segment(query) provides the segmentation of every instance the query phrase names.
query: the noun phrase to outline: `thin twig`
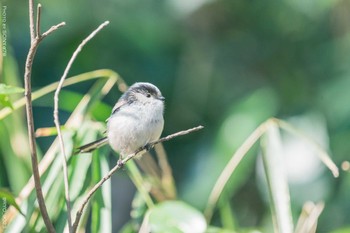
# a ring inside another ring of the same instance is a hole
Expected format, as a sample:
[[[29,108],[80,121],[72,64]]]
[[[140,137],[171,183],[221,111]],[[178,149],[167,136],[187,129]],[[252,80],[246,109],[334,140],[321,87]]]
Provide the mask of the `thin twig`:
[[[154,142],[149,143],[149,146],[153,147],[155,145],[162,142],[168,141],[176,137],[185,135],[204,128],[203,126],[198,126],[187,130],[181,131],[178,132],[162,138]],[[127,162],[129,160],[128,158]],[[134,157],[133,155],[132,157]]]
[[[34,4],[33,0],[29,0],[29,25],[30,31],[31,45],[32,45],[35,39],[35,35],[34,20]]]
[[[55,232],[54,228],[49,218],[44,199],[43,195],[40,181],[40,177],[38,169],[38,165],[36,147],[34,131],[34,125],[32,108],[31,93],[31,87],[30,83],[31,75],[31,68],[33,63],[33,59],[38,45],[36,42],[30,49],[27,57],[26,64],[24,79],[25,79],[25,88],[26,106],[27,124],[28,128],[29,144],[31,153],[31,157],[33,174],[37,196],[39,207],[44,221],[48,231],[51,232]]]
[[[36,38],[39,38],[41,34],[40,35],[40,30],[41,14],[41,4],[38,4],[37,7],[36,22]]]
[[[29,25],[31,38],[31,42],[29,51],[26,60],[25,67],[24,82],[25,90],[26,110],[28,131],[30,151],[31,153],[31,161],[32,165],[33,175],[39,208],[41,213],[48,232],[52,233],[56,231],[55,230],[51,221],[50,220],[47,210],[43,194],[40,180],[40,176],[38,168],[38,164],[36,146],[34,131],[34,124],[32,107],[31,84],[31,76],[33,61],[38,47],[41,40],[39,32],[40,31],[35,31],[34,24],[34,5],[33,0],[29,0]],[[40,26],[40,16],[41,12],[40,10],[40,6],[38,6],[37,19],[36,23],[37,25],[37,30]]]
[[[86,196],[77,212],[75,221],[73,225],[73,232],[76,232],[81,216],[86,205],[95,192],[101,187],[103,183],[109,179],[114,173],[125,165],[128,161],[132,159],[136,156],[141,153],[143,153],[149,150],[155,145],[162,142],[168,141],[176,137],[185,135],[199,130],[205,128],[202,126],[198,126],[193,128],[175,133],[168,136],[162,138],[156,141],[150,143],[146,146],[140,148],[133,153],[125,157],[122,161],[118,161],[118,163],[96,184],[93,187]]]
[[[67,164],[67,160],[64,143],[60,127],[59,114],[58,107],[59,109],[59,94],[61,90],[68,73],[74,61],[79,53],[87,42],[93,38],[102,28],[103,28],[110,23],[107,21],[102,24],[95,30],[85,39],[81,42],[73,54],[67,65],[65,70],[61,78],[55,93],[54,98],[54,122],[56,126],[57,131],[62,155],[62,161],[64,181],[65,191],[66,204],[67,210],[68,228],[70,233],[73,231],[72,225],[70,200],[69,189],[68,173]]]
[[[65,22],[62,22],[56,25],[50,27],[52,28],[49,29],[41,35],[40,34],[40,38],[41,40],[50,34],[58,29],[63,26],[65,26]]]

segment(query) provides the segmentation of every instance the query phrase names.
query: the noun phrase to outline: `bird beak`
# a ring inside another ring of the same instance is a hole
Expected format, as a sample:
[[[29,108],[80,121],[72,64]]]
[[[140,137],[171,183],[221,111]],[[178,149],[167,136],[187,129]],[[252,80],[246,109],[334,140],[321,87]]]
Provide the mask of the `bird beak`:
[[[165,101],[165,97],[161,96],[160,96],[156,99],[162,100],[160,101]]]

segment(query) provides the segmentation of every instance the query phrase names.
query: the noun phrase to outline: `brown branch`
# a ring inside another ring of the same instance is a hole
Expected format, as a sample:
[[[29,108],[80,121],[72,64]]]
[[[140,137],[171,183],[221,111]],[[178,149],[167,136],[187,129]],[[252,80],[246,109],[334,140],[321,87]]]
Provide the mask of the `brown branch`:
[[[76,232],[81,216],[86,205],[95,192],[101,187],[103,183],[109,179],[115,172],[121,168],[130,160],[141,153],[142,152],[146,152],[148,151],[155,145],[162,142],[168,141],[176,137],[185,135],[199,130],[205,128],[202,126],[198,126],[193,128],[175,133],[168,136],[162,138],[156,141],[152,142],[145,146],[140,148],[133,153],[127,156],[122,160],[121,161],[119,160],[117,164],[97,183],[96,183],[86,196],[76,214],[76,218],[74,223],[73,226],[73,232]]]
[[[38,164],[36,146],[34,131],[34,124],[32,107],[31,84],[31,76],[33,61],[38,47],[41,39],[38,28],[40,27],[40,23],[41,5],[38,6],[37,19],[36,23],[37,25],[37,31],[35,31],[34,24],[34,11],[33,9],[34,5],[33,0],[29,0],[29,25],[31,38],[31,42],[29,51],[27,56],[25,65],[24,82],[25,90],[26,110],[28,131],[30,151],[31,153],[31,160],[34,180],[38,203],[45,224],[47,229],[49,233],[55,232],[52,222],[51,222],[47,211],[40,181],[40,176],[38,168]]]
[[[59,83],[54,96],[54,122],[57,130],[62,156],[62,161],[64,181],[67,212],[68,228],[70,233],[72,232],[73,228],[72,229],[71,211],[70,200],[69,189],[68,172],[67,163],[67,159],[65,151],[64,143],[61,131],[59,117],[59,110],[58,112],[59,104],[59,94],[63,86],[63,84],[72,65],[77,56],[86,43],[90,40],[104,27],[110,23],[107,21],[102,24],[95,30],[85,39],[81,43],[75,51],[70,59],[62,76]]]

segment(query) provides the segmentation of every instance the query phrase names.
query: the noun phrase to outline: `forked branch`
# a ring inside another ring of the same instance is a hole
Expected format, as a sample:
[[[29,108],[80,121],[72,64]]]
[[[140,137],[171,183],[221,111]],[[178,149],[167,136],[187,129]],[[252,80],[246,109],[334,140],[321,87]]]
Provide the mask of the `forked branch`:
[[[45,224],[47,229],[49,233],[55,232],[52,222],[50,220],[45,203],[40,180],[40,176],[38,168],[38,164],[36,146],[34,131],[34,126],[32,106],[31,87],[31,76],[33,61],[38,47],[42,39],[65,24],[64,22],[61,23],[51,28],[46,32],[45,36],[40,35],[40,23],[41,7],[42,6],[38,5],[37,17],[36,22],[36,30],[34,24],[34,5],[33,0],[29,0],[29,25],[30,29],[31,41],[30,48],[27,56],[25,65],[24,82],[25,91],[26,109],[27,123],[28,129],[29,143],[31,155],[31,161],[35,186],[39,207]]]

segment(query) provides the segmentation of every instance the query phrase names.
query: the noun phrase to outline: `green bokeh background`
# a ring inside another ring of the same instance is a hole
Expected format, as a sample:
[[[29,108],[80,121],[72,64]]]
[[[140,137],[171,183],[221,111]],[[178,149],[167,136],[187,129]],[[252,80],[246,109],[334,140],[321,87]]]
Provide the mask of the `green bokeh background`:
[[[235,150],[258,124],[271,117],[286,119],[297,119],[308,122],[307,126],[299,125],[304,130],[310,129],[312,137],[321,137],[322,145],[330,151],[336,164],[340,165],[345,160],[349,160],[350,110],[350,2],[345,0],[304,0],[260,1],[229,0],[195,1],[158,0],[54,1],[43,0],[41,31],[45,31],[52,25],[65,21],[66,25],[44,40],[39,49],[35,58],[31,85],[36,89],[56,81],[60,78],[72,53],[83,38],[107,19],[111,23],[91,41],[79,55],[70,72],[70,76],[102,68],[116,70],[129,85],[137,81],[146,81],[156,84],[166,98],[165,122],[164,135],[201,124],[206,128],[200,132],[165,143],[180,198],[203,211],[210,191],[217,177]],[[341,171],[340,178],[335,179],[322,167],[317,175],[305,183],[291,186],[293,210],[297,217],[303,202],[325,200],[326,206],[319,223],[318,232],[328,232],[350,225],[350,186],[349,173]],[[247,227],[268,226],[269,207],[261,187],[256,156],[259,150],[254,150],[244,162],[230,184],[228,195],[233,213],[238,225]],[[7,32],[7,56],[2,59],[8,66],[14,59],[18,77],[23,77],[25,59],[30,45],[27,2],[16,0],[2,0],[2,5],[6,6]],[[113,199],[126,200],[125,210],[118,209],[119,205],[114,205],[113,212],[122,213],[113,227],[116,231],[128,220],[130,204],[135,189],[125,175],[118,175],[112,181]],[[52,108],[53,100],[48,98],[34,105],[35,128],[53,126]],[[13,184],[10,180],[11,168],[2,164],[1,185],[10,188],[16,195],[23,184]],[[111,107],[121,94],[116,88],[102,101]],[[92,84],[88,82],[64,89],[84,94]],[[52,139],[38,139],[39,147],[45,152]],[[68,113],[62,110],[61,117],[63,122],[67,119]],[[220,212],[213,217],[219,224]],[[324,185],[309,186],[318,182]],[[0,82],[6,82],[2,76]]]

